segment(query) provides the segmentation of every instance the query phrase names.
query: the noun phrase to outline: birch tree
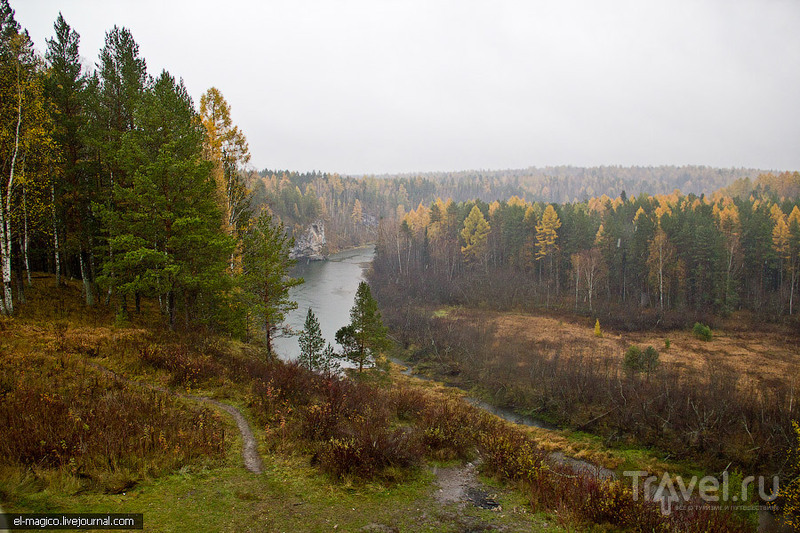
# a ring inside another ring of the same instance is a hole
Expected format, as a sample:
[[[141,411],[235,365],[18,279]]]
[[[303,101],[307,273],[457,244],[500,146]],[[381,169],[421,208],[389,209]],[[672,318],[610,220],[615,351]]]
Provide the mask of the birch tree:
[[[7,0],[0,0],[0,163],[2,167],[2,179],[0,183],[0,259],[2,274],[2,304],[0,312],[9,315],[14,314],[14,299],[12,289],[12,262],[15,209],[22,202],[16,198],[23,195],[14,193],[20,183],[20,166],[26,155],[48,143],[48,122],[45,116],[41,77],[41,65],[33,50],[33,45],[26,31],[21,31]]]
[[[664,308],[664,296],[672,280],[670,274],[673,269],[672,267],[677,255],[675,248],[670,242],[666,233],[663,229],[659,227],[649,246],[649,252],[647,263],[649,270],[649,277],[651,284],[655,286],[659,294],[659,305],[662,312]]]

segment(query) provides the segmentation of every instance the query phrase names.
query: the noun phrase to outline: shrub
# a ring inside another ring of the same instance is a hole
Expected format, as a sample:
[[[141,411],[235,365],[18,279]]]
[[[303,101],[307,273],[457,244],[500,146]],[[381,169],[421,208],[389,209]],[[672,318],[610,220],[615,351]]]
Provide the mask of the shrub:
[[[664,343],[664,350],[667,351],[669,350],[671,346],[671,342],[669,338],[665,338]]]
[[[321,468],[335,478],[339,479],[348,475],[354,475],[366,479],[375,477],[385,472],[392,467],[409,467],[419,462],[422,454],[418,444],[409,431],[401,429],[390,430],[383,420],[358,417],[352,421],[344,435],[330,438],[323,446],[319,458]]]
[[[624,357],[623,366],[626,371],[633,372],[637,372],[641,370],[641,366],[642,352],[638,346],[632,345],[626,351]]]
[[[594,333],[595,337],[601,338],[603,336],[600,325],[599,319],[596,319],[596,322],[594,328]]]
[[[638,346],[632,345],[626,350],[623,363],[625,370],[631,372],[643,372],[649,375],[655,370],[659,362],[659,353],[654,347],[648,346],[643,352]]]
[[[712,332],[711,328],[698,322],[694,324],[693,330],[693,335],[697,338],[704,341],[712,341]]]
[[[529,438],[520,431],[503,424],[498,424],[491,430],[487,430],[479,436],[479,447],[486,470],[512,480],[520,480],[532,483],[537,482],[547,454],[541,449]]]
[[[92,481],[101,490],[112,492],[128,487],[141,477],[169,471],[210,458],[221,458],[225,451],[224,424],[218,415],[209,409],[183,405],[169,395],[141,390],[92,372],[85,375],[70,362],[65,367],[40,377],[31,372],[18,371],[19,378],[14,391],[5,395],[0,405],[0,426],[4,428],[4,437],[0,442],[0,463],[15,465],[34,465],[54,469],[63,468],[70,473]]]
[[[437,402],[430,402],[420,417],[417,426],[422,433],[422,442],[432,456],[438,459],[447,460],[458,458],[467,460],[472,455],[478,434],[483,425],[483,418],[479,412],[459,399],[444,398]]]
[[[648,374],[652,373],[655,370],[659,363],[659,354],[657,350],[652,346],[648,346],[643,352],[640,360],[641,362],[641,371],[642,371]]]

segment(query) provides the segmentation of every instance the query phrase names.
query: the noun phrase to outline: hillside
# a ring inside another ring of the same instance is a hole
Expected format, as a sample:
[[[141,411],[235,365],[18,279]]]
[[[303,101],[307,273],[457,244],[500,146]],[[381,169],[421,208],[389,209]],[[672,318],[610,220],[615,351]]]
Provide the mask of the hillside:
[[[458,392],[401,375],[394,366],[388,373],[379,369],[351,379],[325,378],[265,357],[260,348],[201,333],[171,333],[160,324],[156,304],[146,300],[128,322],[117,321],[107,308],[83,309],[77,283],[56,288],[52,277],[38,276],[16,318],[2,320],[3,377],[0,420],[15,432],[0,447],[0,507],[11,512],[143,512],[147,531],[254,531],[273,530],[318,531],[334,528],[349,531],[457,531],[498,527],[510,531],[557,531],[562,527],[608,522],[623,527],[631,515],[601,513],[584,503],[587,489],[598,498],[626,498],[618,484],[548,459],[549,451],[560,450],[620,466],[624,457],[587,439],[512,426],[465,404]],[[249,471],[242,459],[242,437],[230,411],[240,411],[254,434],[264,471]],[[691,518],[732,531],[748,530],[734,515],[713,513]],[[627,501],[656,523],[672,519],[659,516],[656,503]],[[639,459],[659,469],[644,453]]]

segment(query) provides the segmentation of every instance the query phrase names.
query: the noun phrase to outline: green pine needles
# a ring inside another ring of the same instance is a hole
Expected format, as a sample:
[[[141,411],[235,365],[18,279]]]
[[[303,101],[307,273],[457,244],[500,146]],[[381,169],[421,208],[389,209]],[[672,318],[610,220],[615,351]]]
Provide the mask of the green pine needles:
[[[376,300],[372,295],[368,284],[362,280],[359,284],[355,297],[355,301],[350,313],[351,323],[339,329],[336,334],[336,340],[344,349],[339,356],[357,366],[360,373],[365,366],[371,366],[375,364],[376,358],[381,352],[389,347],[389,341],[387,337],[387,329],[383,324]]]
[[[320,325],[318,319],[309,307],[303,329],[299,335],[300,355],[298,361],[300,365],[312,371],[325,375],[330,375],[335,373],[339,370],[339,365],[335,358],[334,348],[328,343],[326,343],[322,335]]]

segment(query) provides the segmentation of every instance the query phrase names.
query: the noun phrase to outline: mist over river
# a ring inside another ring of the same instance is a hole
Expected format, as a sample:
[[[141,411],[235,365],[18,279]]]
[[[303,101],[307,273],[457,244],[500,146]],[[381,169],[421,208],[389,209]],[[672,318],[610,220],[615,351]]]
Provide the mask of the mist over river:
[[[319,320],[323,337],[338,351],[340,347],[335,342],[335,334],[338,329],[348,324],[350,320],[349,314],[359,282],[364,279],[364,274],[374,258],[374,246],[367,246],[330,255],[326,261],[317,261],[305,262],[300,260],[292,272],[292,276],[304,278],[305,283],[290,290],[290,298],[298,303],[298,308],[289,314],[285,323],[296,333],[302,331],[308,309],[311,308]],[[275,339],[273,346],[280,359],[295,360],[300,354],[297,335]]]

